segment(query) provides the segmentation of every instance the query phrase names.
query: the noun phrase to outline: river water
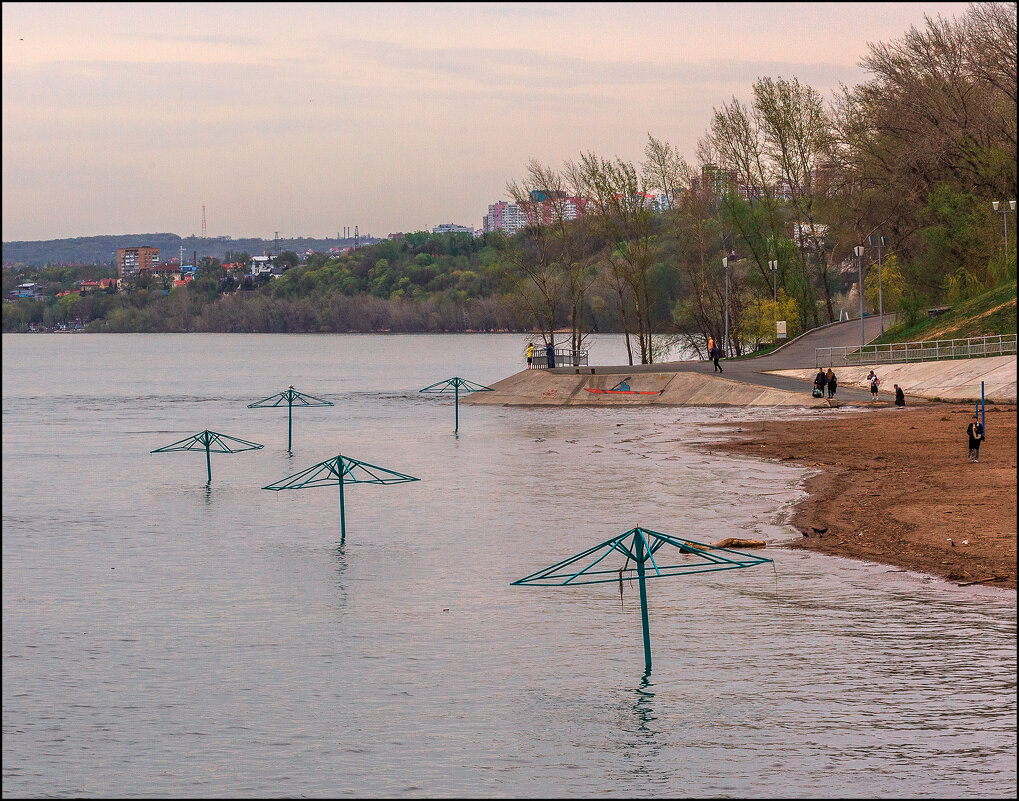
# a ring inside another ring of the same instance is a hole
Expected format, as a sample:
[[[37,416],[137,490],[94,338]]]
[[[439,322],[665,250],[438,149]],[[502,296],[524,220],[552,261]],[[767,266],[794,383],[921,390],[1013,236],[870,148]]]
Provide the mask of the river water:
[[[795,534],[782,523],[805,472],[709,452],[720,421],[796,415],[790,410],[511,408],[461,405],[459,436],[453,437],[453,400],[416,391],[453,375],[488,384],[520,369],[525,342],[519,336],[193,335],[7,335],[3,336],[3,787],[5,796],[676,796],[1003,797],[1016,791],[1016,594],[988,588],[963,588],[882,566],[769,547],[774,565],[648,582],[654,670],[644,677],[638,588],[611,584],[564,588],[511,586],[512,581],[637,526],[710,543],[725,536],[757,536],[776,542]],[[346,487],[346,541],[340,542],[337,488],[268,493],[259,488],[339,454],[418,477],[418,483]],[[149,453],[205,428],[266,445],[262,450],[213,457],[210,487],[202,453]],[[334,407],[294,409],[294,452],[288,454],[286,410],[245,408],[289,386],[336,402]],[[625,362],[621,338],[604,336],[591,345],[592,364]]]

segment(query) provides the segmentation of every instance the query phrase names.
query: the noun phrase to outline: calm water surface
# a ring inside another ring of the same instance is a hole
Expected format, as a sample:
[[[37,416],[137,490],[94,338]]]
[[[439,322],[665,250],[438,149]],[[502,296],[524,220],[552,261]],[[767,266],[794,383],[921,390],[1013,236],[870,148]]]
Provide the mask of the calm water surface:
[[[692,450],[717,435],[714,423],[796,412],[702,409],[531,409],[461,406],[459,437],[454,437],[452,400],[415,391],[454,374],[488,384],[519,369],[525,343],[519,336],[5,335],[3,339],[3,791],[10,796],[591,796],[711,796],[1002,797],[1016,791],[1016,595],[988,588],[961,588],[891,568],[772,548],[773,566],[648,582],[654,673],[644,678],[637,586],[550,588],[509,586],[512,581],[637,525],[703,541],[741,534],[779,541],[793,534],[782,522],[804,471]],[[274,493],[260,487],[339,454],[420,477],[417,483],[346,488],[347,540],[340,546],[336,488]],[[261,451],[213,456],[210,488],[202,453],[148,453],[205,428],[266,444]],[[294,410],[294,454],[286,453],[286,410],[245,407],[288,386],[335,401],[335,407]],[[592,364],[626,361],[619,337],[600,337],[592,346]]]

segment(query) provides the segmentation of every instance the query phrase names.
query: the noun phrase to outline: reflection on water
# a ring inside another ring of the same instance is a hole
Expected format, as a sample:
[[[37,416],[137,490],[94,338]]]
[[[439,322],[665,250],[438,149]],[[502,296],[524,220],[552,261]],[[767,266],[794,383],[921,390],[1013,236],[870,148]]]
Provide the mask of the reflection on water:
[[[36,336],[3,337],[3,782],[5,795],[379,795],[1012,796],[1016,786],[1016,594],[978,587],[964,589],[883,566],[770,548],[776,565],[655,582],[649,601],[654,672],[644,677],[638,588],[613,584],[539,590],[510,586],[518,578],[638,525],[707,543],[728,536],[789,537],[781,520],[803,471],[691,450],[691,444],[712,439],[718,421],[794,415],[792,410],[462,408],[459,436],[451,436],[450,404],[417,396],[416,389],[455,372],[487,385],[515,369],[524,345],[517,337]],[[210,488],[187,460],[163,460],[147,453],[169,434],[209,427],[255,440],[280,428],[245,404],[292,382],[338,406],[303,410],[290,454],[275,446],[222,463]],[[420,477],[422,481],[388,487],[360,485],[346,497],[348,536],[341,546],[336,487],[289,493],[264,492],[260,487],[338,453]]]

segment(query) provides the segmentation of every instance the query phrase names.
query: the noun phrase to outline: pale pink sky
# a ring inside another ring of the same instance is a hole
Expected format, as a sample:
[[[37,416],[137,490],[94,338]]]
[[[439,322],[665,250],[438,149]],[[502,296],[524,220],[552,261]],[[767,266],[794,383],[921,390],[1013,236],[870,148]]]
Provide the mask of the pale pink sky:
[[[797,77],[824,92],[866,79],[857,64],[868,43],[897,38],[926,15],[959,16],[968,8],[962,3],[423,4],[2,4],[3,241],[146,232],[200,233],[202,204],[206,205],[209,236],[334,236],[347,225],[378,236],[454,222],[479,227],[489,204],[505,197],[506,182],[522,175],[529,157],[557,166],[584,151],[639,160],[648,132],[675,143],[691,162],[713,108],[735,95],[746,99],[757,76]]]

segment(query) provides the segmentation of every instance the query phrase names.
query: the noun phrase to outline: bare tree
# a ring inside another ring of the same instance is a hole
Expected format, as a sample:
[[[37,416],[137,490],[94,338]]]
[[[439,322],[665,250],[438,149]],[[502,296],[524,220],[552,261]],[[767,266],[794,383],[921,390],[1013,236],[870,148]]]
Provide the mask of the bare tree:
[[[777,176],[783,183],[782,189],[790,199],[796,225],[793,236],[805,273],[809,274],[804,254],[808,246],[813,253],[823,293],[829,322],[835,320],[828,272],[829,260],[822,241],[822,230],[817,215],[815,183],[818,172],[831,148],[832,126],[830,118],[819,92],[795,78],[791,80],[762,78],[754,83],[755,104],[760,113],[767,153],[775,168]],[[815,305],[813,311],[814,323],[819,324]]]
[[[543,337],[548,344],[554,342],[554,334],[559,317],[559,309],[563,301],[566,286],[565,273],[562,268],[560,248],[549,228],[541,224],[529,209],[527,225],[524,230],[521,243],[508,248],[509,261],[519,274],[529,279],[529,286],[519,288],[520,295],[531,312]],[[526,209],[533,207],[529,189],[515,182],[511,182],[506,188],[516,203]]]
[[[649,190],[657,190],[665,197],[665,209],[674,209],[682,193],[689,187],[691,174],[690,167],[675,147],[666,141],[656,139],[649,133],[644,152],[646,160],[640,165]]]
[[[585,193],[594,205],[593,224],[599,228],[608,248],[607,258],[619,277],[627,284],[631,292],[641,363],[648,364],[652,360],[650,302],[648,277],[656,262],[658,252],[653,220],[654,212],[648,196],[648,182],[631,163],[618,159],[610,161],[590,153],[582,154],[578,168],[582,176]]]
[[[510,183],[508,190],[516,203],[524,209],[528,219],[528,236],[536,243],[540,242],[542,268],[527,274],[540,286],[539,293],[544,294],[549,291],[561,292],[569,310],[571,349],[580,351],[586,336],[583,326],[584,298],[595,278],[595,248],[582,221],[576,217],[583,214],[579,185],[581,179],[576,166],[569,162],[561,172],[532,159],[527,164],[526,176],[521,183]],[[550,299],[545,299],[544,308],[549,308]]]

